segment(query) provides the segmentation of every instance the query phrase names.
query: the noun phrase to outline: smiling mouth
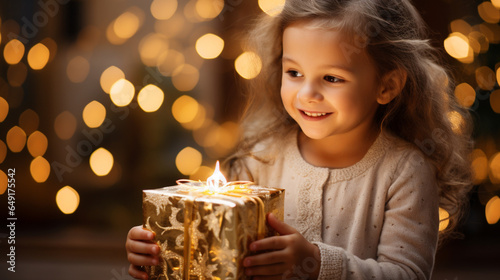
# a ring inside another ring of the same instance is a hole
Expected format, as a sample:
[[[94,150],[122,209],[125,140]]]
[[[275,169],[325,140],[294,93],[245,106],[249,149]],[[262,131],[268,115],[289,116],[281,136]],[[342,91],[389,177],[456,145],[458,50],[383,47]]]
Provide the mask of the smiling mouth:
[[[331,114],[333,113],[325,113],[309,112],[301,110],[300,110],[303,115],[311,118],[319,118],[327,116]]]

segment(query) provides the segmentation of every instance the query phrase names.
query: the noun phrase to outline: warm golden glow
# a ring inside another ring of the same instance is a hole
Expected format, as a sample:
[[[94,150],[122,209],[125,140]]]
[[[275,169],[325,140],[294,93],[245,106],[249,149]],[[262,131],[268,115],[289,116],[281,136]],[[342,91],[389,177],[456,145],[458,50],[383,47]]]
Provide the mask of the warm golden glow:
[[[494,71],[490,68],[486,66],[482,66],[475,71],[476,80],[479,87],[484,90],[492,90],[494,87],[496,82],[495,75]]]
[[[496,113],[500,114],[500,90],[496,90],[492,92],[489,99],[492,110]]]
[[[198,102],[193,98],[187,95],[183,95],[174,102],[172,106],[172,113],[175,119],[180,123],[188,123],[194,120],[198,112],[199,106]]]
[[[173,71],[180,66],[182,66],[185,62],[185,58],[183,54],[175,50],[170,49],[170,50],[163,52],[158,58],[158,62],[157,67],[159,72],[164,76],[171,76]]]
[[[0,122],[3,122],[7,116],[9,111],[9,105],[7,101],[2,97],[0,97]]]
[[[491,0],[491,2],[495,8],[500,9],[500,0]]]
[[[159,20],[165,20],[171,18],[175,13],[177,9],[178,5],[178,4],[177,0],[155,0],[151,3],[150,10],[153,17]]]
[[[164,100],[164,92],[160,88],[155,85],[149,84],[142,89],[139,93],[137,99],[139,105],[143,111],[148,112],[154,112],[158,110],[161,106]]]
[[[128,39],[132,37],[136,33],[139,28],[141,23],[138,16],[132,12],[128,11],[119,16],[114,22],[113,27],[114,32],[118,38],[123,39]]]
[[[27,143],[27,147],[30,154],[34,157],[43,156],[45,153],[47,149],[48,145],[48,140],[46,136],[41,132],[39,131],[34,131],[28,138]]]
[[[209,145],[209,149],[207,151],[211,157],[222,158],[227,156],[234,148],[237,142],[239,135],[239,128],[237,124],[233,122],[227,122],[219,126],[214,126],[214,131],[209,132],[206,137],[208,141],[213,141],[213,145]]]
[[[468,35],[470,45],[473,50],[476,54],[482,53],[486,53],[489,49],[489,41],[487,37],[483,34],[479,32],[475,31],[473,31]]]
[[[172,82],[175,88],[180,91],[189,91],[193,89],[198,84],[199,78],[199,73],[198,69],[193,66],[188,64],[183,65],[178,67],[172,74]]]
[[[459,112],[455,111],[453,111],[448,113],[448,117],[451,123],[453,131],[458,134],[462,132],[461,130],[464,123],[464,120],[462,116]]]
[[[476,149],[472,152],[471,159],[472,160],[471,167],[473,172],[474,180],[474,185],[478,185],[482,183],[488,176],[488,160],[484,152],[480,149]]]
[[[258,4],[262,11],[271,16],[274,16],[279,14],[282,10],[285,4],[285,0],[258,0]]]
[[[168,50],[168,43],[167,39],[164,35],[157,33],[153,33],[148,35],[142,39],[139,45],[139,53],[142,61],[145,65],[150,66],[156,66],[158,58],[160,55]]]
[[[49,58],[48,62],[50,62],[55,58],[57,51],[57,44],[52,38],[48,37],[41,40],[40,44],[41,43],[48,48],[49,52]]]
[[[208,33],[199,38],[196,42],[196,51],[202,58],[207,59],[213,59],[219,56],[223,50],[224,46],[224,40],[218,36],[212,33]]]
[[[485,22],[492,23],[494,24],[499,22],[500,20],[500,10],[495,7],[491,2],[485,1],[478,6],[478,12],[480,16]]]
[[[103,91],[109,94],[111,89],[112,85],[119,80],[125,78],[125,75],[123,71],[119,68],[115,66],[111,66],[102,72],[100,79],[100,84]]]
[[[6,174],[0,168],[0,195],[4,194],[7,189],[8,185],[8,178]]]
[[[90,162],[90,166],[94,173],[98,176],[106,176],[110,172],[112,168],[114,163],[114,159],[112,154],[107,150],[103,148],[100,148],[96,150],[91,154],[89,162]]]
[[[462,19],[458,19],[453,21],[450,23],[450,28],[452,32],[458,32],[463,34],[464,35],[468,35],[471,31],[472,33],[472,29],[471,25],[464,20]]]
[[[191,147],[187,147],[182,150],[178,154],[175,161],[177,169],[184,175],[189,175],[193,174],[200,168],[202,161],[202,153]]]
[[[496,74],[497,83],[500,85],[500,66],[498,69],[497,67]]]
[[[24,45],[18,40],[17,39],[13,39],[6,44],[4,48],[4,58],[7,63],[12,65],[15,64],[19,63],[24,55],[25,49]]]
[[[189,176],[190,179],[192,180],[199,181],[203,181],[213,174],[214,170],[215,169],[205,166],[201,166],[197,171]]]
[[[87,126],[91,128],[96,128],[100,126],[104,121],[106,116],[106,110],[104,106],[99,102],[95,100],[87,104],[84,109],[82,115],[84,121]]]
[[[13,126],[7,133],[6,139],[7,145],[12,152],[17,153],[23,150],[23,149],[26,144],[26,135],[23,129],[17,126]]]
[[[0,141],[0,164],[5,160],[7,153],[7,147],[5,143],[1,140]]]
[[[58,207],[62,213],[67,214],[71,214],[75,212],[79,205],[80,199],[78,192],[71,187],[69,186],[65,186],[58,191],[56,195],[56,202]]]
[[[89,73],[90,67],[89,61],[85,58],[81,56],[77,56],[72,59],[69,62],[67,66],[67,75],[70,81],[74,83],[80,83],[86,80],[87,77]]]
[[[200,104],[198,104],[198,107],[197,112],[195,116],[192,120],[188,122],[182,123],[181,124],[185,129],[194,130],[201,128],[206,119],[206,109]]]
[[[238,74],[245,79],[252,79],[256,77],[260,72],[262,67],[262,63],[259,56],[252,52],[245,52],[239,56],[235,61],[235,68]]]
[[[493,196],[487,203],[485,209],[485,214],[488,224],[496,224],[500,219],[500,198],[497,196]]]
[[[180,13],[178,13],[173,15],[170,19],[166,20],[157,20],[154,25],[155,25],[155,31],[164,35],[168,38],[173,38],[178,37],[180,33],[184,30],[185,30],[185,26],[187,25],[186,18]]]
[[[221,129],[217,123],[210,119],[206,119],[201,128],[194,131],[193,134],[195,141],[201,146],[205,148],[211,148],[217,145],[218,141],[220,141],[221,135]]]
[[[49,61],[50,53],[49,49],[44,45],[42,43],[38,43],[29,50],[27,57],[28,63],[32,69],[36,70],[40,70],[43,69],[48,62]]]
[[[125,79],[120,79],[112,85],[110,92],[110,97],[112,101],[116,106],[121,107],[129,105],[133,99],[133,98],[135,94],[135,88],[133,84],[129,81]]]
[[[468,57],[471,50],[470,46],[469,45],[469,41],[467,37],[460,33],[456,32],[451,34],[450,35],[446,40],[445,38],[444,45],[445,49],[449,55],[457,59],[464,59]]]
[[[500,153],[497,153],[492,156],[490,161],[489,164],[489,175],[490,181],[494,184],[499,184],[500,182]]]
[[[44,158],[42,156],[38,156],[32,160],[30,167],[30,171],[33,178],[37,183],[41,183],[45,182],[48,178],[50,174],[50,165],[48,161]]]
[[[449,213],[445,210],[441,208],[439,208],[439,222],[440,220],[439,227],[439,231],[443,231],[444,230],[448,227],[449,223]]]
[[[39,118],[38,114],[34,111],[30,109],[27,109],[20,115],[19,120],[19,125],[25,132],[28,135],[34,132],[38,129],[39,123]]]
[[[127,39],[121,38],[115,33],[115,31],[114,27],[115,21],[112,21],[108,26],[106,30],[106,37],[111,44],[116,45],[120,45],[127,41]]]
[[[222,0],[197,0],[195,6],[196,13],[202,18],[205,19],[212,19],[216,17],[220,14],[224,7],[224,1]]]
[[[73,135],[74,134],[76,129],[77,123],[76,119],[73,114],[67,111],[64,111],[57,116],[54,123],[54,127],[56,134],[60,139],[65,140],[70,139]]]
[[[10,85],[14,87],[20,87],[25,81],[27,76],[28,70],[26,66],[23,62],[14,65],[10,65],[8,68],[7,73],[7,78]]]
[[[474,104],[476,96],[476,93],[474,89],[470,85],[466,83],[461,83],[463,84],[460,84],[456,87],[454,92],[457,99],[460,104],[465,107],[470,107]]]

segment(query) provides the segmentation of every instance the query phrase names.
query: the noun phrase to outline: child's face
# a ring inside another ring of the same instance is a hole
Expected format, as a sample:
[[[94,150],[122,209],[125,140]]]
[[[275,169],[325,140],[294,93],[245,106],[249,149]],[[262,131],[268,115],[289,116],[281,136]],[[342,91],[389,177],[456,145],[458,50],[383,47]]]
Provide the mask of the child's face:
[[[373,128],[373,118],[378,106],[377,97],[379,89],[376,77],[376,68],[364,49],[358,47],[339,31],[321,29],[309,27],[307,22],[298,22],[286,27],[283,36],[283,68],[281,92],[282,101],[288,113],[300,126],[302,130],[310,139],[322,139],[330,136],[350,133],[354,131],[361,132],[367,132]]]

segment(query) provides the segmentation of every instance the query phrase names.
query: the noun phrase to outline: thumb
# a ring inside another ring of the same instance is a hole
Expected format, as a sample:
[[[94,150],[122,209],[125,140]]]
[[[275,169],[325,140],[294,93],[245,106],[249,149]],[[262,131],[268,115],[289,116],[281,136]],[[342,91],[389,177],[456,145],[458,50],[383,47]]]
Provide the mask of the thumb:
[[[269,225],[281,235],[287,235],[297,233],[297,230],[285,223],[279,220],[274,214],[270,213],[267,216],[267,221]]]

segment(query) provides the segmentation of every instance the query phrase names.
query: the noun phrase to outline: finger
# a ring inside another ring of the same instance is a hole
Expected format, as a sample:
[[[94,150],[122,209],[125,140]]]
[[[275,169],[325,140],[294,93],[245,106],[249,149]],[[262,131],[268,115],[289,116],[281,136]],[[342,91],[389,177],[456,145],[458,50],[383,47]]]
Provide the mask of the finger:
[[[130,265],[128,271],[129,275],[137,279],[148,279],[148,277],[147,273],[141,270],[140,269],[138,266]]]
[[[247,257],[245,258],[243,263],[245,267],[251,267],[267,265],[271,265],[282,264],[284,259],[283,252],[281,251],[272,251],[274,252],[270,252],[256,255]]]
[[[252,242],[249,247],[251,251],[258,252],[256,251],[273,250],[280,250],[285,248],[287,244],[286,241],[287,236],[274,236]]]
[[[128,253],[127,256],[128,261],[133,265],[138,266],[155,266],[159,264],[159,258],[155,256],[137,254],[133,253]]]
[[[141,226],[136,226],[131,229],[128,234],[127,239],[138,240],[148,240],[152,241],[153,240],[155,235],[152,231],[145,229]]]
[[[268,213],[267,220],[268,224],[280,234],[283,235],[287,235],[295,233],[297,233],[297,230],[285,223],[279,220],[274,214],[270,213],[269,215]]]
[[[155,256],[159,254],[160,253],[160,249],[158,245],[154,243],[149,243],[142,241],[140,241],[128,240],[126,244],[126,248],[128,252],[139,254],[153,255]]]

